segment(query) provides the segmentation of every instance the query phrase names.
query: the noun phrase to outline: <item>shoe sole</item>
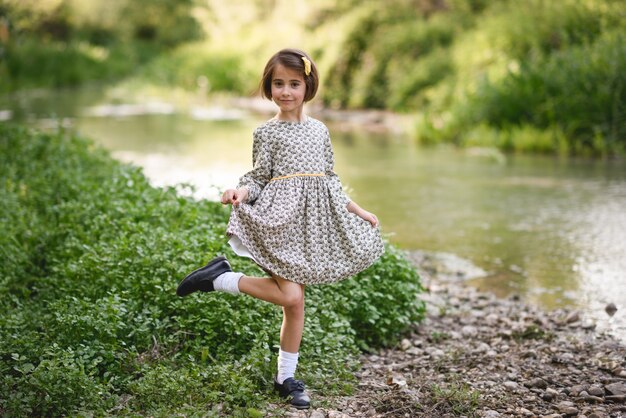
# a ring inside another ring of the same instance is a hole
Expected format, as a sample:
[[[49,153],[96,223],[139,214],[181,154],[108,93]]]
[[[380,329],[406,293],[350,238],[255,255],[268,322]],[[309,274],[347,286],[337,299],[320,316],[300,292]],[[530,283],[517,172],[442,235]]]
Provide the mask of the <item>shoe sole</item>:
[[[189,278],[195,274],[203,271],[204,270],[209,268],[220,262],[224,261],[228,262],[225,256],[218,256],[212,260],[204,266],[195,270],[187,275],[179,284],[176,292],[178,296],[183,297],[193,293],[193,291],[188,293],[181,294],[180,289],[183,284]]]

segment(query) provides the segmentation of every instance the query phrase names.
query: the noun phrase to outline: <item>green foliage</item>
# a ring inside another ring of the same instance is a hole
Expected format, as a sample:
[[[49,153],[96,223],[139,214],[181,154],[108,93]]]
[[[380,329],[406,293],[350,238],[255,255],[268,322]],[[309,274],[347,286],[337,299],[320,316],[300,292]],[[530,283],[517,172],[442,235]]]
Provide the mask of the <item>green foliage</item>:
[[[0,412],[10,416],[106,415],[217,415],[226,413],[235,416],[258,415],[268,399],[277,400],[271,390],[281,319],[280,308],[249,297],[220,294],[199,294],[183,299],[174,296],[180,278],[217,253],[232,255],[224,235],[229,212],[219,204],[180,196],[175,188],[152,188],[139,169],[115,161],[88,142],[63,132],[52,135],[0,124],[0,253],[4,261],[0,265]],[[300,374],[313,387],[327,394],[350,392],[359,349],[371,349],[383,344],[393,344],[412,323],[421,319],[424,311],[416,296],[421,289],[417,275],[398,250],[388,245],[386,255],[368,270],[340,284],[307,288],[306,319]],[[259,275],[263,273],[247,259],[231,257],[233,268]]]
[[[556,125],[572,141],[568,146],[578,153],[586,151],[616,154],[624,151],[626,132],[626,39],[622,33],[608,32],[591,44],[572,48],[549,56],[533,65],[523,65],[517,73],[511,73],[501,81],[485,82],[467,104],[468,120],[460,123],[466,125],[483,121],[500,128],[511,126],[529,125],[546,130]]]
[[[0,92],[5,92],[20,88],[76,86],[92,81],[111,80],[127,74],[136,69],[136,66],[146,62],[158,53],[160,49],[158,45],[137,41],[126,43],[116,43],[109,46],[99,46],[83,41],[60,42],[55,40],[43,41],[29,37],[24,37],[18,41],[9,43],[4,50],[5,60],[0,60]]]
[[[419,112],[418,137],[422,142],[490,143],[503,149],[521,152],[623,154],[625,149],[624,116],[626,98],[624,91],[624,10],[616,0],[604,0],[547,2],[539,0],[521,2],[503,1],[479,1],[415,2],[394,0],[364,5],[361,19],[349,28],[342,49],[326,80],[323,99],[327,105],[346,108],[370,107]],[[489,135],[483,139],[477,138],[477,133],[485,128]]]
[[[154,57],[172,47],[184,42],[202,38],[201,27],[191,13],[194,6],[193,0],[140,0],[111,2],[98,0],[87,2],[72,0],[61,1],[23,2],[9,0],[0,6],[0,93],[29,88],[46,87],[74,86],[93,81],[109,80],[128,75]]]
[[[206,90],[211,92],[222,91],[227,91],[244,95],[250,94],[256,85],[256,74],[250,74],[243,64],[243,58],[230,51],[212,49],[205,43],[192,43],[177,48],[167,55],[163,55],[151,62],[135,75],[139,78],[157,85],[180,87],[190,90],[197,90],[202,78],[206,79]]]

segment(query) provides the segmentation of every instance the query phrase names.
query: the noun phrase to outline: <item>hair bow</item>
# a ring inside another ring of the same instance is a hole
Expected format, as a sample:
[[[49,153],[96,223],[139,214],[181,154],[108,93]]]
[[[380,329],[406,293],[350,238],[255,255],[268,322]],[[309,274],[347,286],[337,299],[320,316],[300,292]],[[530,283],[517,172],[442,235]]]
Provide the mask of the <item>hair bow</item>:
[[[304,72],[306,76],[309,76],[311,72],[311,62],[307,57],[303,56],[301,57],[304,63]]]

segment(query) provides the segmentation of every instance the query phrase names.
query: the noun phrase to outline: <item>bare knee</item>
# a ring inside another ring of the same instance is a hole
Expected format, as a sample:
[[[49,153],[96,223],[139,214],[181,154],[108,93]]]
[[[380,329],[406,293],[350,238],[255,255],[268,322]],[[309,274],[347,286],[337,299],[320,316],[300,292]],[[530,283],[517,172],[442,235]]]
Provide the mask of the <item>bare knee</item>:
[[[284,304],[283,307],[295,310],[299,310],[304,308],[304,292],[299,288],[292,289],[285,294]]]
[[[281,278],[275,278],[280,289],[282,294],[282,306],[291,310],[304,310],[304,286]]]

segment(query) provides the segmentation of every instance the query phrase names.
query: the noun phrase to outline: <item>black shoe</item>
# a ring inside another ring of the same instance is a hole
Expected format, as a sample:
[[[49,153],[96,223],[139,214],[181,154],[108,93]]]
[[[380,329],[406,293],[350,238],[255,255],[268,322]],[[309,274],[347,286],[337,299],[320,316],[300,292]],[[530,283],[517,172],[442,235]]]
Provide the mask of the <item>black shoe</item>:
[[[213,282],[217,277],[226,272],[232,272],[231,267],[226,258],[222,256],[218,256],[210,261],[207,265],[194,271],[185,277],[180,283],[176,292],[178,296],[186,296],[196,291],[209,292],[214,290]]]
[[[294,378],[288,378],[281,385],[274,379],[274,388],[278,391],[280,396],[284,398],[291,396],[291,405],[298,409],[308,409],[310,406],[310,399],[308,395],[305,391],[305,386],[303,382],[299,380],[295,380]]]

